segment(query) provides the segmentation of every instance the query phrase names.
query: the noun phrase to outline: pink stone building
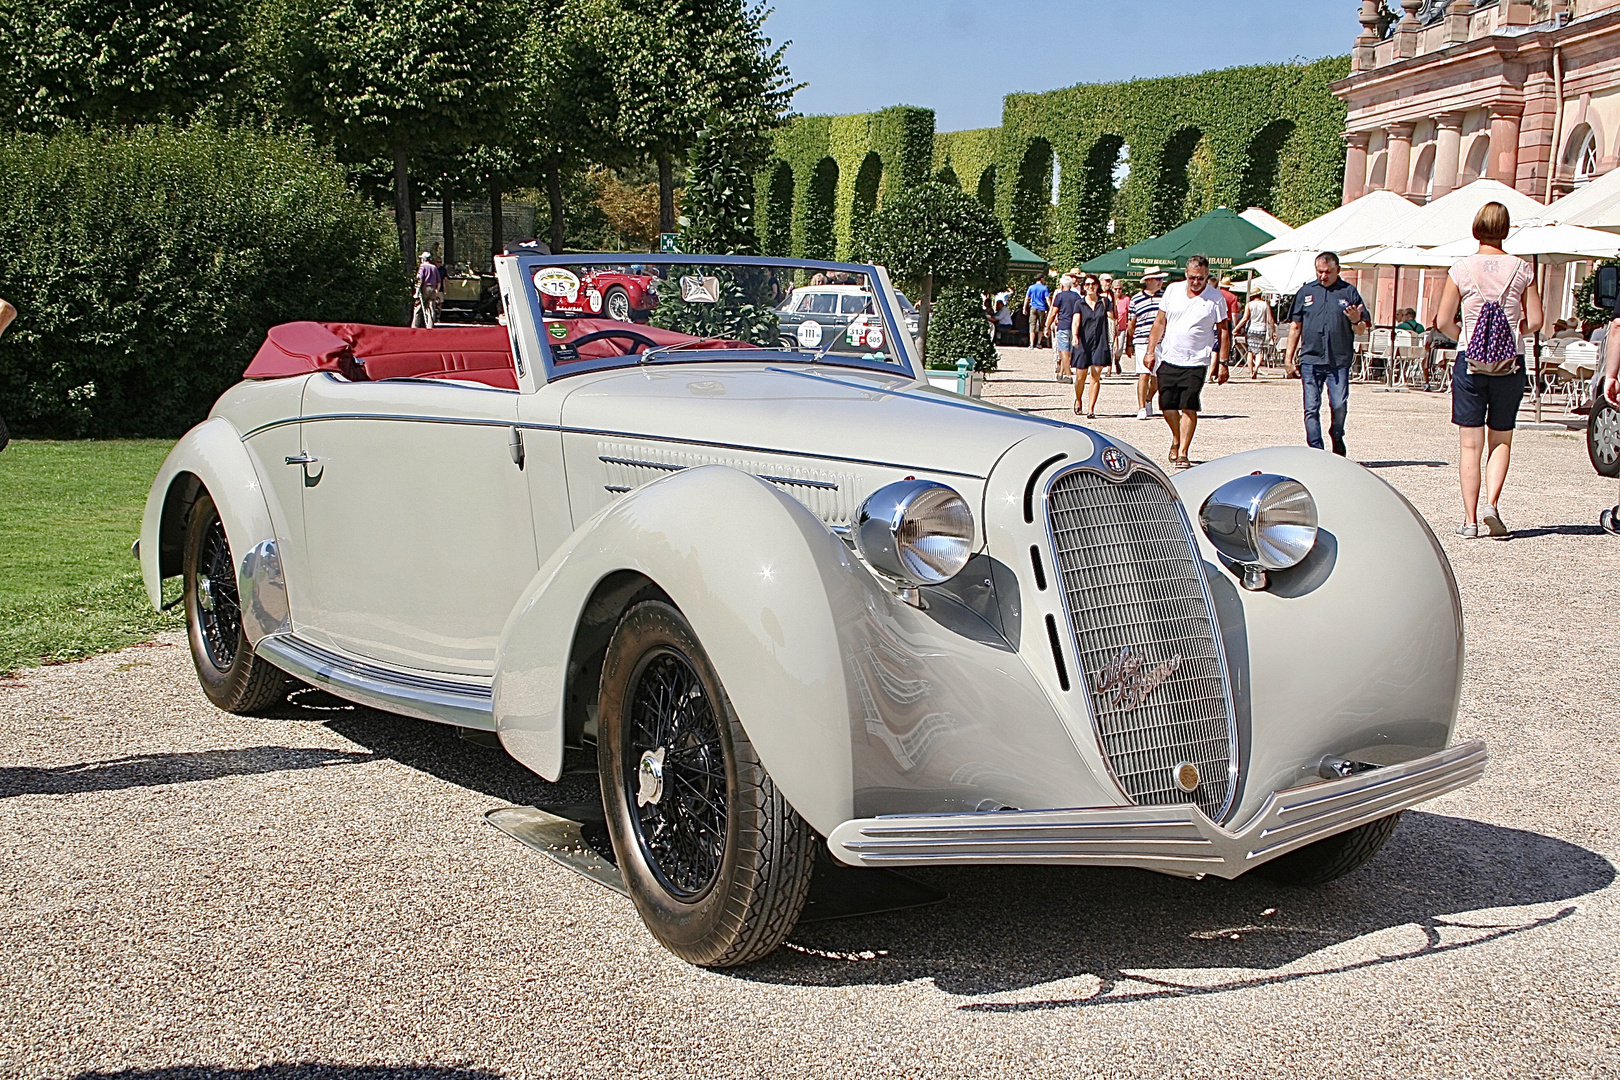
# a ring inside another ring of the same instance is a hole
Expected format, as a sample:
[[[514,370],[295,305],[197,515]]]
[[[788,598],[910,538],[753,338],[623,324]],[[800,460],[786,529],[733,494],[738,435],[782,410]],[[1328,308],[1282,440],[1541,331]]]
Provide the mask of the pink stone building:
[[[1404,15],[1382,36],[1379,0],[1361,0],[1362,33],[1355,41],[1351,74],[1332,88],[1348,105],[1344,202],[1376,189],[1390,190],[1422,203],[1481,177],[1496,178],[1539,200],[1548,202],[1620,163],[1620,0],[1449,0],[1400,0]],[[1403,275],[1400,305],[1419,306],[1418,274]],[[1393,301],[1391,276],[1386,272],[1379,304]],[[1422,297],[1422,307],[1431,308],[1437,297],[1431,284]]]

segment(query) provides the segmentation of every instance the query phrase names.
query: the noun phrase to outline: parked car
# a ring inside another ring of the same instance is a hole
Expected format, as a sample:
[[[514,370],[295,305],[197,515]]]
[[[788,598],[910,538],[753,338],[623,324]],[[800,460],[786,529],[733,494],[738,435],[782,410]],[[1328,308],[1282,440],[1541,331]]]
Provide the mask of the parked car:
[[[807,285],[793,290],[781,303],[779,334],[784,345],[799,343],[813,348],[842,334],[847,340],[840,344],[857,350],[872,330],[877,330],[880,340],[884,329],[877,315],[872,295],[864,286],[847,284]],[[895,293],[907,333],[914,338],[918,332],[919,313],[902,294]]]
[[[604,268],[580,275],[576,288],[571,292],[566,290],[541,293],[541,303],[547,313],[606,318],[621,322],[645,322],[658,304],[658,277],[638,271],[633,267]]]
[[[493,274],[478,274],[469,272],[446,277],[443,283],[443,299],[440,311],[440,321],[447,323],[496,323],[499,310],[499,291],[497,281]]]
[[[514,759],[555,781],[568,747],[594,747],[612,844],[632,900],[654,936],[689,962],[725,967],[765,956],[792,930],[803,906],[818,845],[854,867],[1016,864],[1137,867],[1183,877],[1265,874],[1297,885],[1324,882],[1371,860],[1406,808],[1477,779],[1486,767],[1483,742],[1452,743],[1464,656],[1461,608],[1447,558],[1424,520],[1395,489],[1351,461],[1296,446],[1237,453],[1172,476],[1119,438],[928,387],[896,295],[880,267],[735,257],[655,256],[671,289],[649,324],[551,316],[542,298],[597,273],[590,256],[499,258],[508,325],[431,330],[297,322],[272,329],[241,381],[175,447],[152,484],[137,551],[150,599],[160,604],[164,579],[181,577],[191,653],[205,694],[223,709],[247,714],[279,703],[295,679],[378,709],[494,733]],[[765,276],[786,280],[837,271],[863,282],[883,339],[851,352],[783,340]]]

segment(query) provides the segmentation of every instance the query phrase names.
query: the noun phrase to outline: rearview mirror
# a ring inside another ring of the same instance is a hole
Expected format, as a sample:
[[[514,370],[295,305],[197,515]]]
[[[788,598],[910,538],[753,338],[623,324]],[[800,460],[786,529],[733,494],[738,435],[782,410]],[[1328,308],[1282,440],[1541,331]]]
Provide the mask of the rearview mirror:
[[[1614,311],[1617,292],[1620,292],[1620,267],[1607,265],[1597,268],[1593,297],[1594,305],[1605,311]]]

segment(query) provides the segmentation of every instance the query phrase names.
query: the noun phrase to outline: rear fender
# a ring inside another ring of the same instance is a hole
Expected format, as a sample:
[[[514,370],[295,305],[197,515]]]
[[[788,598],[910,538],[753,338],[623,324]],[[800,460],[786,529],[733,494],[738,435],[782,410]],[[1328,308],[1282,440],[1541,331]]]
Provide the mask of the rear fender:
[[[568,668],[575,634],[597,587],[615,575],[638,574],[653,583],[681,610],[696,632],[766,769],[792,806],[823,835],[853,814],[848,696],[835,611],[859,601],[857,569],[847,548],[806,508],[768,483],[734,469],[715,465],[688,469],[627,493],[582,525],[539,571],[503,629],[495,660],[494,715],[501,742],[514,757],[549,780],[562,774]]]
[[[162,580],[181,574],[186,521],[199,493],[205,489],[218,509],[237,567],[243,602],[244,626],[251,641],[280,627],[286,621],[286,597],[275,545],[275,534],[259,477],[234,425],[217,416],[190,430],[169,453],[151,486],[142,521],[139,554],[144,585],[153,607],[162,607]]]

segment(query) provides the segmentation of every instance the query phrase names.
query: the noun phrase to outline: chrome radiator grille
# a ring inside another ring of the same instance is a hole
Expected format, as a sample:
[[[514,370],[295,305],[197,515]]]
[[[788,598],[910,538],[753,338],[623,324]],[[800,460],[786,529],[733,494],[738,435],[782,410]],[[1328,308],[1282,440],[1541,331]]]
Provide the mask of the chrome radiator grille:
[[[1141,471],[1118,483],[1090,471],[1074,470],[1057,476],[1048,492],[1048,512],[1056,566],[1102,750],[1127,795],[1138,804],[1194,803],[1219,822],[1231,798],[1232,717],[1216,623],[1206,596],[1199,557],[1190,540],[1178,500],[1157,478]],[[1191,794],[1177,786],[1175,771],[1183,762],[1197,766],[1200,782]]]

